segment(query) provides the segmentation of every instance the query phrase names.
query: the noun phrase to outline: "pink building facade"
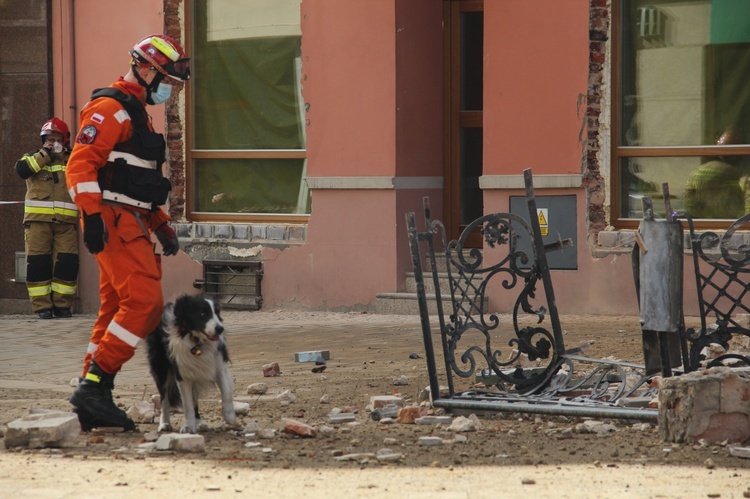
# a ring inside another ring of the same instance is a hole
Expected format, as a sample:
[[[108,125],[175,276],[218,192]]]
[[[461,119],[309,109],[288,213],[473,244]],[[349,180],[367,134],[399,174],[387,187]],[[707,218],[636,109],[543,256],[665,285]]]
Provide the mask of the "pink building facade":
[[[443,219],[456,238],[466,215],[510,211],[512,198],[524,195],[522,173],[528,167],[534,172],[537,196],[563,197],[574,200],[563,214],[566,226],[574,227],[575,251],[571,267],[551,271],[560,313],[631,314],[638,312],[631,267],[632,226],[618,227],[611,217],[612,194],[611,135],[612,3],[605,0],[501,0],[467,1],[409,0],[301,0],[280,2],[298,10],[301,42],[298,73],[304,112],[304,184],[312,201],[308,212],[276,217],[247,214],[204,213],[190,206],[200,178],[191,168],[204,157],[198,139],[187,137],[201,126],[193,104],[200,84],[210,85],[210,74],[197,74],[191,88],[165,106],[150,107],[156,130],[166,130],[170,142],[167,168],[174,185],[169,208],[186,252],[164,260],[163,287],[166,299],[197,291],[193,284],[202,277],[204,259],[261,260],[263,309],[378,310],[378,294],[402,292],[411,266],[404,215],[414,210],[421,221],[422,198],[429,195],[434,218]],[[181,40],[188,50],[195,46],[195,0],[135,0],[121,4],[80,0],[51,1],[51,31],[53,111],[72,124],[94,88],[105,86],[128,70],[128,51],[135,41],[150,33],[167,33]],[[98,308],[97,267],[82,245],[78,311],[93,313]],[[490,310],[507,311],[512,307],[500,290],[489,290]],[[696,313],[691,270],[686,264],[686,313]],[[474,175],[461,168],[462,161],[475,161],[480,171]],[[468,92],[480,92],[480,103],[464,110],[462,101],[478,100]],[[481,192],[479,212],[466,200]],[[464,63],[479,60],[473,71],[463,74]],[[217,2],[209,9],[218,9],[233,2]],[[254,1],[257,9],[274,3]],[[478,22],[482,32],[467,31]],[[466,153],[473,142],[474,156]]]

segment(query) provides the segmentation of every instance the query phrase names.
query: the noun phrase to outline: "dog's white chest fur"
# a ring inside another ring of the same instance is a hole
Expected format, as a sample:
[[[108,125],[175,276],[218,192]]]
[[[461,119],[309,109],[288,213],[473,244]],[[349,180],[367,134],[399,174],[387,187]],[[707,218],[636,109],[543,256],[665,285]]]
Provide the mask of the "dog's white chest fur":
[[[213,341],[200,338],[200,343],[194,341],[192,336],[180,337],[175,327],[171,327],[166,330],[168,337],[168,347],[169,353],[178,367],[180,376],[184,379],[195,383],[200,382],[212,383],[217,381],[220,366],[224,362],[218,348],[220,344],[224,344],[224,339]]]

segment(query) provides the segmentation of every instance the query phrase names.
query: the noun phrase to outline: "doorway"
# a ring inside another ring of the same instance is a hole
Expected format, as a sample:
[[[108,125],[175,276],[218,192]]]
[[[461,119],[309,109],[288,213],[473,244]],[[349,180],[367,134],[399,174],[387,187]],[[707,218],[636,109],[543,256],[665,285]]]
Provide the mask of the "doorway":
[[[483,0],[444,0],[444,107],[445,111],[444,142],[444,189],[445,223],[449,238],[457,238],[469,223],[483,214],[483,193],[479,186],[483,165],[483,28],[484,21]],[[471,235],[464,246],[481,247],[482,241],[479,232]]]

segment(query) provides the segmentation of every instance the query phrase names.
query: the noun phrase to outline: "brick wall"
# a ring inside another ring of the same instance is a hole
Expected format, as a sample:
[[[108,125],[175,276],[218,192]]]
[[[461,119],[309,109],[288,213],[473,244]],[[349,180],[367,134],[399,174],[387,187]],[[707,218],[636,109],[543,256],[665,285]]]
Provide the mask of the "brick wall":
[[[185,128],[180,111],[179,99],[171,99],[166,106],[166,133],[168,148],[167,154],[168,174],[173,187],[170,197],[169,212],[175,221],[184,220],[186,203],[185,194],[185,180],[186,174],[184,140]],[[185,5],[183,0],[164,0],[165,33],[179,41],[185,47],[183,14]],[[183,100],[185,94],[183,90],[182,96]]]
[[[606,55],[609,39],[609,29],[611,17],[611,0],[590,0],[589,39],[589,72],[587,104],[587,143],[586,166],[583,177],[583,184],[587,192],[587,216],[588,240],[592,247],[596,246],[598,233],[606,228],[608,224],[605,208],[606,192],[606,183],[601,173],[600,154],[602,145],[601,128],[600,120],[602,105],[606,105],[603,85]]]

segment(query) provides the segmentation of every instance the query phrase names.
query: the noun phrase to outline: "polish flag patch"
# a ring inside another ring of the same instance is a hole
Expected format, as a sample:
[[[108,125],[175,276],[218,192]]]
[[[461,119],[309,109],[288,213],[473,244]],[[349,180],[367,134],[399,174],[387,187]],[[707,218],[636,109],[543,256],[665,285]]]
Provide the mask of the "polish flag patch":
[[[98,124],[102,124],[104,120],[104,116],[98,113],[94,113],[91,117],[91,121],[92,121]]]

